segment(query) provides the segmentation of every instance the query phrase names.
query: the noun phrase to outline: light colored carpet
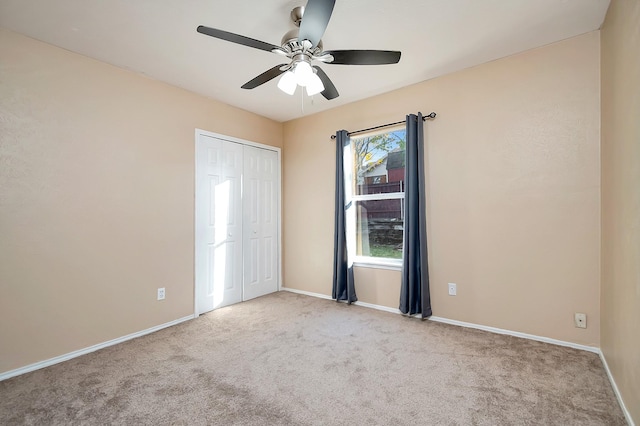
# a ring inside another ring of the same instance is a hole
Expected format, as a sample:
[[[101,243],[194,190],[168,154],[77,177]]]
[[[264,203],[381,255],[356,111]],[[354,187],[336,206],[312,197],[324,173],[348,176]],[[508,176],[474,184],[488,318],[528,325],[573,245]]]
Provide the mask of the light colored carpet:
[[[425,321],[286,292],[281,292],[215,311],[188,322],[51,367],[0,382],[0,424],[57,424],[302,425],[624,425],[625,421],[597,354],[512,337]]]

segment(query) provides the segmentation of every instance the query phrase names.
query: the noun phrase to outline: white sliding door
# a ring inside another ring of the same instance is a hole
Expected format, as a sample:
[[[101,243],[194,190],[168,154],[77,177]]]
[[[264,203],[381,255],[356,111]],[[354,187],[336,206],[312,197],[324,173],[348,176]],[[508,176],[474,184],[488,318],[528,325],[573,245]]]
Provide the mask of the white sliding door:
[[[195,284],[197,314],[277,291],[279,279],[279,174],[280,166],[278,152],[202,133],[197,133],[196,150]]]

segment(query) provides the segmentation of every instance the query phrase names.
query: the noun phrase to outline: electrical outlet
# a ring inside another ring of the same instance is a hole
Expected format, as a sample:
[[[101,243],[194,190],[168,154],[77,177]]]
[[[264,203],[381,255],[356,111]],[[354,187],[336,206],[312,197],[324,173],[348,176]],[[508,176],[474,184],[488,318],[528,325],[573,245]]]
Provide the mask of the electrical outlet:
[[[575,313],[574,318],[575,323],[575,327],[580,328],[587,328],[586,315],[587,314],[581,313]]]
[[[165,298],[165,288],[158,288],[157,293],[157,300],[164,300]]]
[[[451,296],[456,296],[457,294],[457,284],[455,283],[448,283],[448,294]]]

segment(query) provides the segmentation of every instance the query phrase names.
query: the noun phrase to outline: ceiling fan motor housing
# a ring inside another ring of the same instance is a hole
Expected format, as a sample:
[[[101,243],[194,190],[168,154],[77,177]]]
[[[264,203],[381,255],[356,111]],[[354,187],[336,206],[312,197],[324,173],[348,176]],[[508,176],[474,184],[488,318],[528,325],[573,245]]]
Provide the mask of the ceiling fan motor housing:
[[[299,32],[299,28],[295,28],[285,33],[281,40],[281,44],[282,48],[290,53],[301,51],[305,48],[303,46],[299,41],[298,36]],[[320,40],[315,48],[309,49],[309,51],[312,55],[316,55],[323,51],[323,44],[321,40]]]

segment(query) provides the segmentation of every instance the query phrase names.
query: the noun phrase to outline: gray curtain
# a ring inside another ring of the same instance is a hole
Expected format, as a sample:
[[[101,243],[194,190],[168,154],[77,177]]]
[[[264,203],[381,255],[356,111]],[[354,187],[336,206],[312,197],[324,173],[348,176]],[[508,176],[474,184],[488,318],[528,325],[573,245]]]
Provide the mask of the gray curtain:
[[[401,278],[400,311],[408,315],[421,314],[422,319],[432,315],[430,299],[427,248],[426,215],[425,182],[424,177],[424,148],[423,117],[420,112],[417,116],[412,114],[407,116],[406,123],[405,197],[404,204],[405,211],[404,228],[403,262]]]
[[[336,164],[335,187],[335,219],[334,242],[334,258],[332,298],[336,300],[346,301],[350,304],[357,301],[354,284],[354,280],[353,267],[349,265],[347,249],[345,211],[346,209],[345,202],[344,161],[343,155],[345,146],[349,145],[349,139],[347,131],[341,130],[336,133]]]

